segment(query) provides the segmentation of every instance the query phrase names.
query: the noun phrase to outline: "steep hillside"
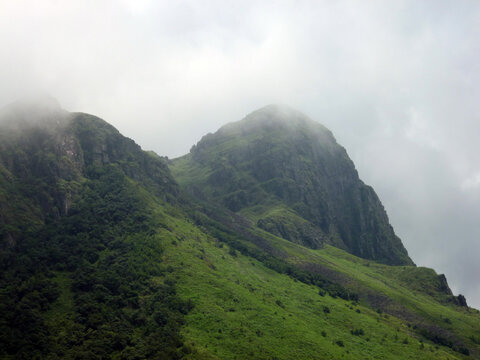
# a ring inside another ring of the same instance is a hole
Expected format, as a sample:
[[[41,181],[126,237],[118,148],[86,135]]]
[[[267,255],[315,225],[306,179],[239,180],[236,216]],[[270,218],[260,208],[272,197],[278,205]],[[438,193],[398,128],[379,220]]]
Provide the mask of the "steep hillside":
[[[161,239],[170,233],[157,205],[175,201],[178,190],[163,160],[144,152],[131,140],[122,136],[112,126],[91,115],[68,113],[52,103],[31,103],[16,103],[4,110],[0,122],[0,358],[24,359],[41,358],[62,358],[89,359],[122,356],[126,358],[177,358],[182,341],[179,333],[183,315],[192,306],[176,298],[173,281],[157,283],[154,279],[166,272],[159,259],[163,251]]]
[[[13,243],[25,232],[24,226],[30,226],[33,222],[43,224],[68,214],[73,198],[81,187],[82,181],[90,176],[94,169],[110,164],[117,164],[125,175],[138,182],[165,200],[178,194],[177,186],[164,162],[154,155],[144,152],[132,140],[122,136],[117,130],[104,121],[92,115],[77,113],[69,113],[59,107],[54,100],[49,98],[29,103],[17,102],[3,109],[0,115],[0,198],[0,225],[10,225],[0,233],[0,238]]]
[[[302,273],[294,267],[283,270],[272,264],[273,260],[254,256],[244,248],[240,252],[225,244],[226,237],[208,235],[196,229],[178,226],[178,238],[165,249],[164,261],[172,266],[172,273],[178,278],[177,291],[184,300],[189,299],[196,305],[188,315],[182,332],[190,353],[186,358],[195,359],[430,359],[453,359],[476,358],[480,355],[478,341],[480,315],[475,311],[444,301],[448,296],[437,287],[439,277],[432,271],[414,267],[395,267],[367,262],[338,249],[328,246],[320,250],[313,250],[286,242],[282,244],[299,261],[314,261],[339,278],[343,276],[342,283],[358,293],[360,298],[345,296],[340,289],[321,282],[307,270]],[[430,293],[422,292],[421,287],[426,284]]]
[[[443,275],[437,275],[433,270],[414,266],[394,234],[378,199],[359,179],[349,158],[327,130],[299,116],[298,123],[276,119],[232,124],[205,138],[218,140],[220,145],[197,145],[190,155],[174,162],[173,169],[182,186],[178,186],[164,159],[144,150],[104,121],[91,115],[65,112],[52,100],[32,104],[17,103],[1,111],[0,125],[0,359],[423,359],[464,359],[480,357],[480,312],[467,306],[463,296],[453,296]],[[243,155],[258,132],[274,150],[268,159],[285,158],[262,175],[263,164],[257,170],[255,151]],[[369,256],[357,257],[342,237],[357,231],[365,231],[360,245],[386,242]],[[235,189],[224,181],[220,170],[245,193],[233,202]],[[335,217],[342,211],[334,201],[355,202],[339,220]],[[319,220],[332,221],[327,231]],[[271,170],[275,175],[271,182],[260,177],[268,177]],[[394,266],[380,263],[397,261],[403,265]],[[304,145],[298,143],[299,136],[307,136]],[[362,201],[362,191],[370,194]],[[343,224],[352,228],[341,232]],[[349,224],[356,217],[363,220]]]
[[[330,131],[298,112],[289,108],[271,105],[254,112],[241,121],[224,126],[214,134],[209,134],[193,147],[188,155],[173,161],[171,168],[176,178],[184,188],[198,198],[216,203],[234,212],[245,215],[259,227],[273,234],[312,248],[319,248],[324,244],[331,244],[358,256],[393,265],[412,264],[407,252],[389,224],[387,215],[374,190],[361,181],[344,148],[337,144]]]

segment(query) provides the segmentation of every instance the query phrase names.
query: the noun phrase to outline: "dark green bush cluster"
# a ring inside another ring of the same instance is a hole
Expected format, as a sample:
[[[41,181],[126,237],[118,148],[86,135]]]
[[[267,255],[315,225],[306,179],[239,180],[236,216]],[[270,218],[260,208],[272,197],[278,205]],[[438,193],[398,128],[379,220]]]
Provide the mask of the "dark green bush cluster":
[[[364,334],[364,330],[360,328],[361,329],[354,329],[350,331],[351,334],[355,336],[363,336]]]
[[[439,345],[448,347],[455,351],[465,355],[469,355],[470,353],[469,349],[462,344],[455,344],[452,340],[448,339],[444,336],[434,329],[421,328],[419,331],[422,336],[436,344]]]

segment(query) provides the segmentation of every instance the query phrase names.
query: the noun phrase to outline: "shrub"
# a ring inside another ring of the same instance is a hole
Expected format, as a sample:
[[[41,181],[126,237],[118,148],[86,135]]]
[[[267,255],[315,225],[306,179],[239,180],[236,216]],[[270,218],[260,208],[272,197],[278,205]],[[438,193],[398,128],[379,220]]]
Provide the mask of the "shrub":
[[[230,253],[228,254],[234,257],[237,257],[237,253],[235,249],[232,247],[231,246],[228,253]]]
[[[361,329],[355,329],[350,331],[352,335],[359,336],[365,335],[364,334],[364,330],[360,328]]]

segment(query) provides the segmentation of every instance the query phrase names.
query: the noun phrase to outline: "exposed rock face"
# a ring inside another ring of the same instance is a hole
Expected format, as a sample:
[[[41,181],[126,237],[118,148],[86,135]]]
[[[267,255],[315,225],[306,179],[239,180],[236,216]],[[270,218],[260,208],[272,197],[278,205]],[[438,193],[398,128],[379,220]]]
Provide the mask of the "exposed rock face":
[[[343,147],[338,144],[329,130],[298,112],[289,108],[271,105],[254,112],[241,121],[224,126],[214,134],[207,135],[192,149],[190,154],[174,162],[173,170],[182,177],[182,173],[176,167],[188,168],[190,180],[180,180],[190,189],[219,202],[234,212],[244,213],[255,218],[259,227],[290,240],[315,248],[326,242],[345,249],[358,256],[390,264],[413,264],[405,249],[391,227],[386,213],[374,190],[361,181],[353,164]],[[278,208],[287,209],[281,212]]]
[[[109,164],[120,167],[127,176],[141,183],[153,192],[166,200],[173,200],[178,192],[177,185],[171,176],[165,161],[159,157],[143,151],[134,141],[123,136],[113,127],[97,117],[81,113],[70,113],[62,109],[54,99],[44,98],[32,102],[24,101],[11,104],[0,111],[0,204],[0,242],[12,245],[26,231],[26,227],[36,222],[40,225],[48,221],[54,221],[62,216],[67,215],[77,193],[86,179],[95,174],[95,168]]]
[[[456,297],[457,301],[457,305],[464,307],[468,307],[466,299],[464,296],[465,295],[460,294]]]
[[[146,185],[149,190],[153,191],[156,195],[165,200],[173,201],[178,194],[178,187],[175,181],[172,177],[164,159],[151,152],[144,151],[132,140],[121,135],[118,130],[101,119],[91,115],[82,113],[72,113],[72,128],[76,138],[82,148],[84,160],[86,166],[102,166],[108,164],[115,164],[121,167],[122,171],[129,177]]]

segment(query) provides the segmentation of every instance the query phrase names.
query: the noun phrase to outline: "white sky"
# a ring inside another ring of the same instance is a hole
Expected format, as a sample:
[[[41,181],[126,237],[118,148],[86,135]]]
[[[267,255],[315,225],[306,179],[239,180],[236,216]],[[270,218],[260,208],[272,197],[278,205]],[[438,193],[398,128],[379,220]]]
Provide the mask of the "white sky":
[[[0,0],[0,106],[34,91],[46,91],[58,99],[65,109],[92,113],[105,119],[143,147],[171,157],[182,155],[207,132],[212,132],[225,123],[239,119],[255,109],[270,103],[285,103],[300,110],[330,128],[352,157],[363,180],[375,188],[386,208],[392,223],[416,263],[445,273],[453,290],[465,294],[470,304],[480,308],[480,129],[480,2],[472,0],[376,1],[174,1]]]

